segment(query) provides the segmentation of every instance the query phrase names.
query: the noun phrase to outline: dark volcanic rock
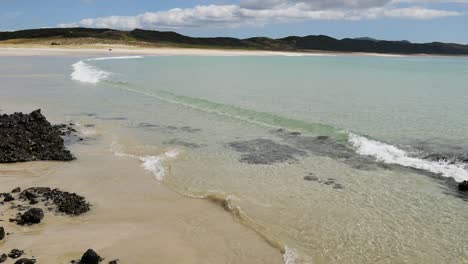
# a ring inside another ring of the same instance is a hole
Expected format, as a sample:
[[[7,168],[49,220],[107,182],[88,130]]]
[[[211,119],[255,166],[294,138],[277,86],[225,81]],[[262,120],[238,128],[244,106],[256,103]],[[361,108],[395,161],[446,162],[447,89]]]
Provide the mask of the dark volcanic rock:
[[[16,113],[9,115],[0,115],[0,146],[0,163],[8,163],[41,160],[48,160],[69,161],[74,159],[71,153],[65,149],[63,140],[61,136],[62,132],[56,126],[52,126],[41,113],[39,109],[28,114]]]
[[[15,259],[21,257],[24,253],[24,251],[23,250],[13,249],[12,249],[10,253],[9,252],[8,257]]]
[[[2,263],[6,261],[8,257],[7,256],[6,254],[2,254],[0,257],[0,263]]]
[[[11,194],[7,193],[3,193],[2,196],[3,194],[4,200],[2,201],[6,202],[9,202],[14,200],[13,196]]]
[[[19,193],[21,190],[21,188],[19,187],[17,187],[10,192],[12,193]]]
[[[13,264],[35,264],[36,262],[36,260],[35,259],[31,259],[23,258],[18,260]]]
[[[45,199],[47,201],[52,201],[57,207],[57,211],[69,215],[80,215],[89,211],[90,209],[90,205],[85,198],[75,193],[71,193],[62,191],[58,189],[53,189],[46,187],[36,187],[32,188],[29,188],[23,191],[20,195],[20,199],[32,201],[41,198]]]
[[[35,224],[40,223],[44,216],[43,210],[39,208],[31,208],[23,214],[22,214],[20,218],[22,220],[17,224]]]
[[[468,181],[464,181],[460,183],[459,182],[458,189],[461,191],[468,191]]]
[[[252,164],[270,164],[278,162],[284,162],[292,160],[296,160],[296,157],[301,156],[306,156],[306,152],[292,147],[288,145],[280,144],[268,139],[254,139],[256,140],[233,142],[228,145],[239,152],[244,153],[241,157],[240,161]]]
[[[89,211],[90,209],[90,204],[86,202],[85,198],[74,193],[64,192],[58,189],[54,189],[44,194],[45,198],[54,202],[57,207],[57,210],[68,215],[80,215]]]
[[[5,232],[4,227],[0,227],[0,240],[3,240],[5,236]]]
[[[109,264],[116,264],[120,261],[117,259],[116,260],[112,260],[107,263]]]
[[[83,255],[79,262],[79,264],[97,264],[103,260],[93,249],[88,249]]]

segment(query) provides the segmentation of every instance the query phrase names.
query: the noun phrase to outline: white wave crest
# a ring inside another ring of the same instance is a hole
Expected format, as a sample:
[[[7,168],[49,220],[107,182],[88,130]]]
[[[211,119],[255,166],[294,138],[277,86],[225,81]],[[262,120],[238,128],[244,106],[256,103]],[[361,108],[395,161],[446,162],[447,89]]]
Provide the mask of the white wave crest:
[[[283,255],[283,260],[285,264],[298,264],[299,258],[296,252],[295,252],[291,249],[286,246],[285,248],[285,252]]]
[[[122,151],[122,146],[116,143],[117,142],[112,142],[110,149],[116,156],[134,158],[140,160],[142,163],[142,167],[153,174],[155,178],[159,181],[163,181],[166,174],[166,170],[163,163],[168,160],[175,159],[180,153],[180,151],[176,149],[172,149],[163,153],[159,155],[151,156],[139,156],[126,153]]]
[[[144,57],[140,56],[120,56],[118,57],[105,57],[93,58],[80,61],[72,65],[73,69],[71,76],[73,80],[85,83],[96,84],[101,81],[109,78],[112,74],[112,73],[102,70],[96,67],[90,65],[85,62],[88,61],[94,61],[113,60],[136,59],[140,59]]]
[[[142,56],[117,56],[115,57],[102,57],[87,59],[87,61],[95,61],[112,60],[117,60],[134,59],[141,59],[144,57]]]
[[[73,69],[73,71],[71,75],[71,78],[76,81],[92,84],[96,84],[100,81],[104,80],[110,77],[111,73],[99,69],[88,64],[83,61],[80,61],[72,65]]]
[[[378,161],[390,164],[396,164],[408,167],[424,170],[444,176],[453,178],[455,181],[460,182],[468,180],[468,170],[466,170],[466,164],[461,163],[455,164],[444,161],[431,161],[418,158],[412,157],[405,151],[398,148],[392,145],[387,144],[350,133],[349,136],[349,142],[355,147],[357,154],[375,157]]]

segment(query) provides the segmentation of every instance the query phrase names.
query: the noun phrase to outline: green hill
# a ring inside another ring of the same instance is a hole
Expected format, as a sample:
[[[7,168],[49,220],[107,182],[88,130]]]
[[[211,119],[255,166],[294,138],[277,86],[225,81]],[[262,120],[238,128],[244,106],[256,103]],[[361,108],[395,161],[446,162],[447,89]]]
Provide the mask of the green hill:
[[[47,29],[35,29],[10,32],[0,32],[0,42],[16,40],[48,40],[50,44],[61,45],[61,40],[88,39],[110,43],[117,43],[131,45],[146,45],[211,48],[268,50],[283,51],[309,51],[313,50],[343,52],[363,52],[397,54],[423,54],[446,55],[468,55],[468,45],[436,42],[418,44],[405,41],[394,41],[376,40],[368,37],[355,39],[347,38],[341,40],[322,35],[313,35],[301,37],[297,36],[275,39],[260,37],[241,39],[225,37],[199,38],[186,36],[173,32],[156,31],[137,29],[130,31],[123,31],[108,29],[70,28],[49,28]]]

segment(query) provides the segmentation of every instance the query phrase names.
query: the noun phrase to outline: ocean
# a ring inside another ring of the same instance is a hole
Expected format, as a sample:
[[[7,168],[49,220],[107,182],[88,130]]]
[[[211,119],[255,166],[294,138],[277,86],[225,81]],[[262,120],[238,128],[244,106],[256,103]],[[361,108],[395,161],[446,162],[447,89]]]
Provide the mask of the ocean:
[[[137,159],[153,179],[184,196],[210,200],[221,204],[237,221],[254,230],[269,243],[282,251],[285,263],[468,263],[468,195],[457,191],[457,183],[468,179],[468,58],[435,57],[328,55],[308,56],[187,56],[59,57],[19,57],[9,59],[10,64],[0,66],[0,77],[3,81],[0,93],[8,109],[41,107],[56,120],[69,119],[83,124],[90,121],[107,124],[108,151],[117,156]],[[92,128],[83,128],[82,133],[93,134]]]

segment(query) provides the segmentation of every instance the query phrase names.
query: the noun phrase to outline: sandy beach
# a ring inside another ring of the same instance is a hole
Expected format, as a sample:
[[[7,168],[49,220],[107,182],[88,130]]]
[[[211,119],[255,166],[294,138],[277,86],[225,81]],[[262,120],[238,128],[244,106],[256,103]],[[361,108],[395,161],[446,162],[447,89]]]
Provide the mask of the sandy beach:
[[[232,214],[223,208],[223,205],[204,199],[194,199],[185,197],[171,190],[156,180],[152,174],[144,169],[138,159],[116,155],[109,148],[112,144],[112,136],[105,134],[116,129],[110,125],[103,122],[92,128],[98,132],[87,135],[93,139],[91,144],[71,145],[71,150],[78,160],[70,162],[55,162],[43,161],[8,164],[0,164],[0,192],[8,193],[18,186],[22,189],[45,186],[77,193],[84,196],[92,205],[91,211],[81,216],[72,217],[51,213],[43,206],[45,218],[40,224],[29,226],[20,226],[7,220],[15,217],[16,212],[6,204],[1,207],[0,215],[1,223],[8,235],[0,243],[0,249],[6,253],[17,248],[25,251],[24,257],[34,257],[40,263],[68,263],[79,258],[88,248],[92,248],[108,261],[119,258],[120,263],[201,263],[283,263],[282,249],[269,243],[253,230],[238,222]],[[106,55],[174,55],[178,54],[191,55],[230,55],[271,54],[269,53],[166,49],[115,49],[111,52],[105,49],[53,49],[31,48],[0,48],[0,56],[39,56],[72,55],[83,56]],[[2,113],[25,112],[32,111],[32,106],[21,106],[4,102],[2,106]],[[54,114],[51,123],[62,123],[72,121],[60,114]]]
[[[131,46],[123,46],[83,47],[76,47],[72,46],[65,48],[54,48],[43,46],[26,46],[28,47],[16,46],[0,45],[0,56],[38,56],[73,55],[110,55],[114,56],[125,55],[169,55],[216,56],[270,56],[274,55],[291,56],[303,56],[326,55],[333,55],[333,53],[311,52],[289,52],[236,50],[206,49],[182,48],[147,48]]]
[[[95,128],[98,132],[91,137],[99,139],[90,144],[72,146],[72,151],[77,157],[76,161],[68,162],[37,162],[6,164],[0,164],[0,183],[3,193],[18,187],[22,188],[46,186],[79,193],[84,196],[92,205],[91,211],[85,215],[73,217],[46,213],[43,221],[39,224],[31,226],[19,226],[6,220],[13,217],[16,211],[8,208],[6,204],[1,207],[2,225],[10,235],[0,242],[0,248],[6,251],[15,248],[24,250],[27,258],[33,256],[41,263],[66,263],[79,258],[86,249],[92,248],[107,260],[120,259],[121,263],[284,263],[279,249],[273,247],[253,231],[239,223],[221,205],[205,200],[186,198],[172,191],[153,178],[151,174],[143,169],[139,160],[129,157],[116,156],[109,149],[110,143],[105,131],[113,130],[103,124]]]

